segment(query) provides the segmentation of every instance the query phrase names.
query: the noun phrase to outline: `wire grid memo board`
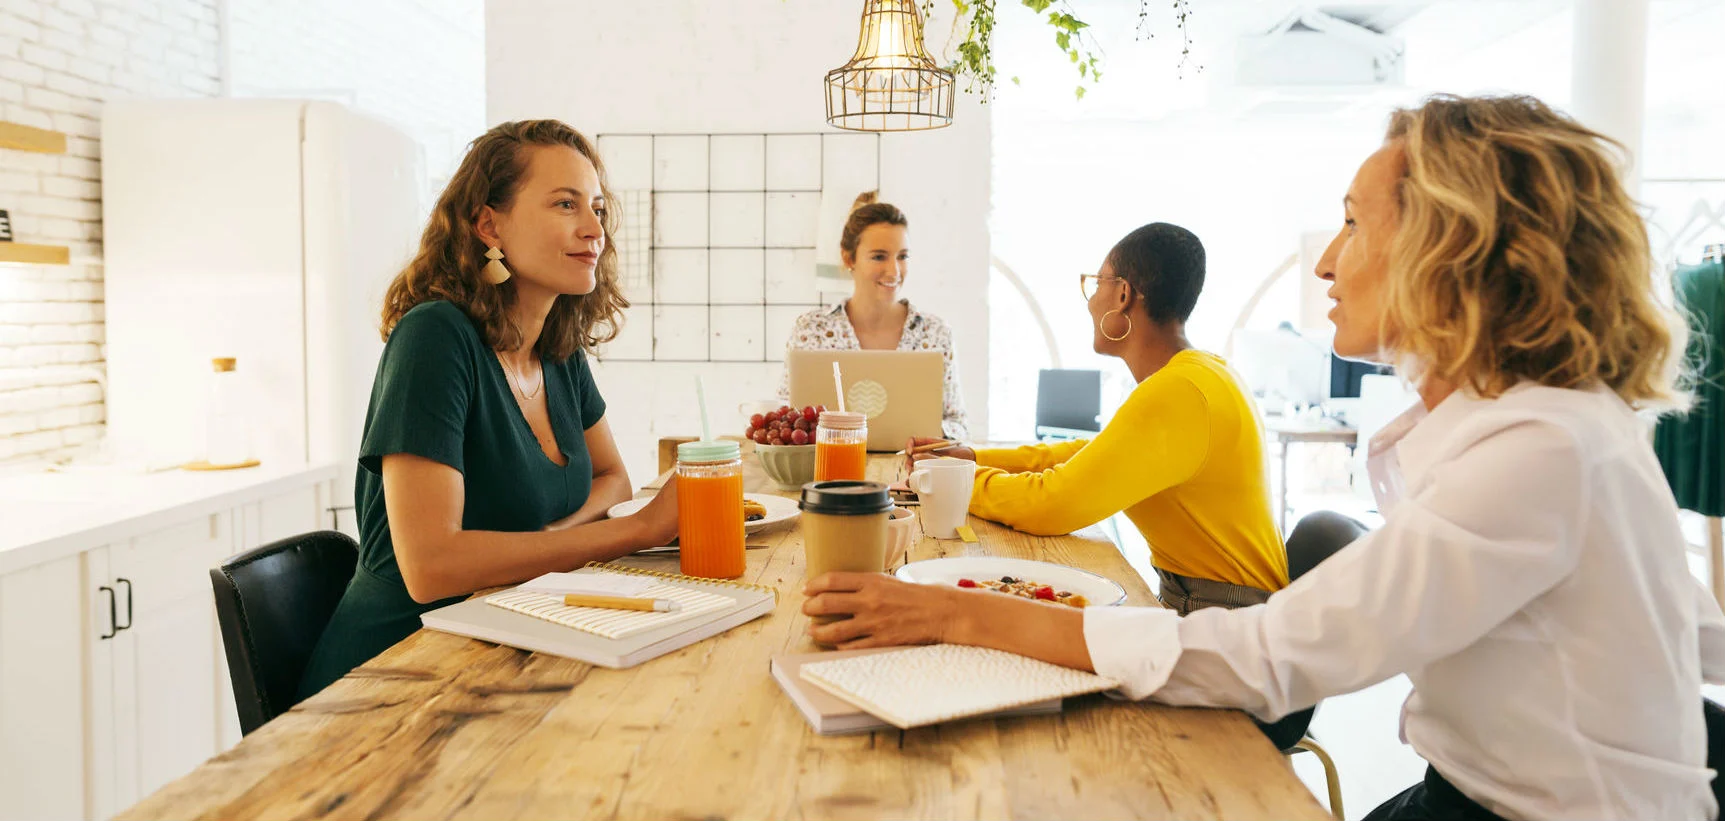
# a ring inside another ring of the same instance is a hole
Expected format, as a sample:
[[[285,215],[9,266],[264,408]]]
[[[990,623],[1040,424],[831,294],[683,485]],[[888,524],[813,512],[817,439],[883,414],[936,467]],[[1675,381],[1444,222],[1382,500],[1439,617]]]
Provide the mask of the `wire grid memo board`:
[[[879,189],[881,144],[878,134],[600,134],[598,148],[621,219],[616,241],[622,289],[631,302],[622,333],[601,352],[606,361],[705,362],[779,362],[797,316],[822,305],[815,267],[823,198],[836,198],[847,206],[860,192]]]

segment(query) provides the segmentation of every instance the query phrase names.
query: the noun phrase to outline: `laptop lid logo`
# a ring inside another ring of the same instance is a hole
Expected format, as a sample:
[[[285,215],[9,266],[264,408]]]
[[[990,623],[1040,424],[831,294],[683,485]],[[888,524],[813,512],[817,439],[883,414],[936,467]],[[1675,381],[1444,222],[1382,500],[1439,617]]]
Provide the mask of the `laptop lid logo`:
[[[885,387],[878,382],[871,380],[858,380],[846,389],[847,410],[863,413],[868,419],[878,418],[886,412],[888,405],[888,393]]]

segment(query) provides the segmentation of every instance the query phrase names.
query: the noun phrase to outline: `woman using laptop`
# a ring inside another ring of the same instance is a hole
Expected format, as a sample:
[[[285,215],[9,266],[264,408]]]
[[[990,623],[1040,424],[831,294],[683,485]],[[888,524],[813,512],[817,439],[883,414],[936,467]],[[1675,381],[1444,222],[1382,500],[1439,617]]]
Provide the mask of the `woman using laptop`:
[[[969,436],[950,327],[937,316],[917,311],[901,294],[909,273],[908,220],[903,212],[891,204],[876,202],[877,191],[859,195],[844,225],[840,241],[841,261],[853,278],[853,296],[835,308],[814,310],[799,317],[787,342],[787,350],[860,350],[937,351],[945,357],[942,430],[947,437],[963,439]],[[789,401],[788,369],[780,390],[780,398]]]
[[[613,439],[585,353],[614,336],[620,311],[628,305],[618,288],[611,216],[599,158],[590,141],[561,121],[505,122],[476,139],[434,208],[417,256],[388,288],[381,324],[387,343],[378,366],[360,452],[355,492],[361,539],[358,567],[308,663],[299,691],[308,697],[420,628],[419,615],[480,589],[512,583],[669,542],[678,528],[675,482],[635,516],[607,521],[605,511],[632,496],[632,486]]]
[[[1402,715],[1401,737],[1430,763],[1425,779],[1368,815],[1368,819],[1716,818],[1699,686],[1725,680],[1725,615],[1688,569],[1678,512],[1636,410],[1682,403],[1674,387],[1683,333],[1658,298],[1645,228],[1604,138],[1532,98],[1436,98],[1393,115],[1384,145],[1361,166],[1342,202],[1346,222],[1318,264],[1317,275],[1330,283],[1337,354],[1393,361],[1418,387],[1421,401],[1372,439],[1369,466],[1385,522],[1256,607],[1200,610],[1183,619],[1156,608],[1102,607],[1079,610],[991,594],[904,584],[881,575],[831,574],[812,581],[804,612],[854,616],[809,630],[818,641],[850,647],[942,641],[1000,648],[1114,678],[1125,695],[1174,704],[1235,707],[1269,720],[1405,672],[1414,686]]]
[[[948,455],[978,462],[970,512],[1033,534],[1065,534],[1124,511],[1149,543],[1163,603],[1182,614],[1208,606],[1234,607],[1260,603],[1288,583],[1287,556],[1272,517],[1264,466],[1263,433],[1255,407],[1238,378],[1219,356],[1192,348],[1183,329],[1197,302],[1205,279],[1205,249],[1195,234],[1168,223],[1153,223],[1134,230],[1112,247],[1097,273],[1080,277],[1093,321],[1093,349],[1123,359],[1138,385],[1107,426],[1090,440],[1002,449],[952,448],[920,458]]]

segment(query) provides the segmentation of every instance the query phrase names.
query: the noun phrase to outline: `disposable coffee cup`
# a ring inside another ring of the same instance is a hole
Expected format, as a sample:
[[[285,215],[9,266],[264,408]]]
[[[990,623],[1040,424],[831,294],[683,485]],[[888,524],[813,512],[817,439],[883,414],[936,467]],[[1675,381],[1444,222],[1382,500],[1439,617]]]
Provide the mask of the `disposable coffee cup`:
[[[884,572],[890,550],[888,519],[893,506],[885,483],[844,480],[810,483],[803,486],[799,507],[801,511],[800,526],[803,536],[807,579],[812,580],[828,572]],[[839,619],[834,616],[815,616],[816,623],[829,623]]]

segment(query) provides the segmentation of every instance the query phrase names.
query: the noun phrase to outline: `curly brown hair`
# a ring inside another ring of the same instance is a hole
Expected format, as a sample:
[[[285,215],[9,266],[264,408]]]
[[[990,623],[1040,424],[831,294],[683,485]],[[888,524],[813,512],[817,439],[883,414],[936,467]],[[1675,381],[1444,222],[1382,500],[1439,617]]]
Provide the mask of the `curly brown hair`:
[[[1394,346],[1402,365],[1493,398],[1523,380],[1565,389],[1603,383],[1632,406],[1655,409],[1682,407],[1688,398],[1678,389],[1685,327],[1666,305],[1655,275],[1645,225],[1619,177],[1620,146],[1531,96],[1461,97],[1438,95],[1417,108],[1395,111],[1385,137],[1403,144],[1407,164],[1399,187],[1400,227],[1391,250],[1387,325],[1395,328]]]
[[[498,351],[514,351],[522,345],[524,336],[508,315],[516,294],[513,278],[495,287],[481,277],[487,246],[477,235],[475,225],[483,206],[505,212],[511,206],[523,180],[529,158],[527,148],[537,146],[569,146],[593,162],[605,201],[613,202],[599,155],[592,143],[577,130],[558,120],[528,120],[502,123],[475,139],[435,206],[414,259],[390,283],[383,304],[381,331],[386,340],[405,313],[422,303],[441,299],[457,305],[475,323],[487,345]],[[617,256],[613,241],[619,217],[613,207],[601,219],[606,242],[597,262],[596,287],[589,295],[558,295],[543,327],[534,352],[555,362],[563,362],[579,350],[588,352],[618,336],[622,312],[629,304],[618,285]]]

